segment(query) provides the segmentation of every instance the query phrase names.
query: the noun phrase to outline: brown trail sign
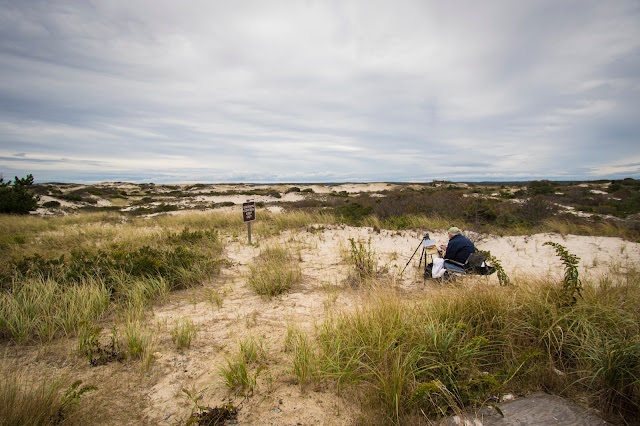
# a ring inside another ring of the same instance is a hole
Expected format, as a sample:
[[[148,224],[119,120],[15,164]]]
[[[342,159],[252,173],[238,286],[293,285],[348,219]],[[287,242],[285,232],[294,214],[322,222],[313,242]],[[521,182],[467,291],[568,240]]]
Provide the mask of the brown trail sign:
[[[251,221],[255,221],[256,217],[255,202],[250,201],[243,203],[243,222],[246,222],[248,226],[248,241],[251,245]]]

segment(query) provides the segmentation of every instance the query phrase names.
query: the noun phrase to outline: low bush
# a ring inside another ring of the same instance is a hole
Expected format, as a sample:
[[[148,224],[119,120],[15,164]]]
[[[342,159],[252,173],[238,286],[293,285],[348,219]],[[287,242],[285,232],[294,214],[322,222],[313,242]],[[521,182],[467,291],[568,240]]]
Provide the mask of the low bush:
[[[365,218],[373,212],[374,208],[371,206],[365,206],[359,203],[355,202],[354,203],[350,203],[340,206],[335,209],[335,213],[338,218],[343,221],[347,224],[355,226],[359,226]]]
[[[43,202],[43,207],[50,208],[59,208],[61,205],[61,203],[57,201],[53,200],[52,201],[48,201],[44,203]]]

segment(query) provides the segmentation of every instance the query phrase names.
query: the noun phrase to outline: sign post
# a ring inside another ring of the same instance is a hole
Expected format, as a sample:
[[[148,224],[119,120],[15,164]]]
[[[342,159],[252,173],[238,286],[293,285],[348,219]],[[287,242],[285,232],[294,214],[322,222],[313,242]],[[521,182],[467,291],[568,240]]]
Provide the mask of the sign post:
[[[249,201],[244,203],[243,204],[243,222],[246,222],[248,226],[248,241],[250,245],[252,243],[251,238],[251,221],[254,221],[256,217],[255,202]]]

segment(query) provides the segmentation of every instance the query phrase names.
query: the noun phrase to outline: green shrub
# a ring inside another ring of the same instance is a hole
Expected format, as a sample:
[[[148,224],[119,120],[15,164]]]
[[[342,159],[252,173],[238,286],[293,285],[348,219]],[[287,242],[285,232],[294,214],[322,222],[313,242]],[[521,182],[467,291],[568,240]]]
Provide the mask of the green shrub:
[[[335,211],[337,217],[341,218],[345,223],[356,226],[360,225],[363,220],[373,212],[373,206],[365,206],[359,203],[355,202],[356,203],[349,203],[336,208]]]
[[[532,196],[541,195],[552,194],[556,192],[557,184],[553,182],[546,180],[539,180],[541,181],[534,180],[529,183],[528,188],[529,194]]]
[[[267,196],[270,196],[279,199],[281,198],[281,194],[277,190],[271,189],[273,190],[268,190],[266,193]]]
[[[4,182],[4,178],[0,177],[0,213],[17,214],[26,214],[37,209],[38,196],[34,195],[30,188],[33,184],[33,175],[29,174],[25,178],[21,179],[16,176],[12,186],[11,181]]]

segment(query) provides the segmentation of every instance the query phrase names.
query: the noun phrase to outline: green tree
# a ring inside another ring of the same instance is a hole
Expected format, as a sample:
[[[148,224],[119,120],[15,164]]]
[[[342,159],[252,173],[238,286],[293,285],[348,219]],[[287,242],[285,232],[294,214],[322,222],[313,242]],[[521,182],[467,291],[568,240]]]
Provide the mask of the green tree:
[[[0,213],[21,214],[27,214],[37,208],[37,203],[40,198],[27,189],[33,184],[34,179],[32,173],[23,178],[21,179],[16,176],[13,183],[10,180],[5,183],[4,178],[0,177]]]

